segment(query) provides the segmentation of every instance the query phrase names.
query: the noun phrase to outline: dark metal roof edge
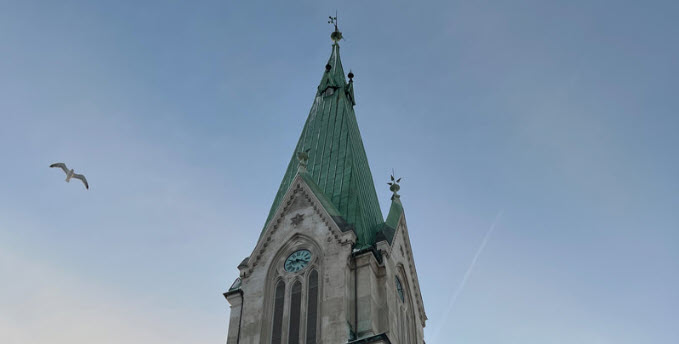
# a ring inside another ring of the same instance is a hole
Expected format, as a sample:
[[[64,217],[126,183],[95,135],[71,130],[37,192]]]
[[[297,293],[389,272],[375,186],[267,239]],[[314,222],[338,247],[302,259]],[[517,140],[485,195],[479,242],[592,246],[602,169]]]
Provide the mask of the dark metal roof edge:
[[[372,246],[366,247],[358,250],[351,253],[352,256],[355,257],[367,252],[372,252],[375,258],[378,262],[380,264],[382,264],[383,258],[381,253],[373,244]]]
[[[241,296],[241,297],[243,296],[243,292],[242,289],[238,288],[238,289],[231,290],[224,293],[223,294],[224,297],[228,299],[229,296],[239,293]]]
[[[391,344],[391,342],[385,332],[380,334],[369,337],[364,338],[348,342],[346,343],[349,344],[357,344],[372,343],[376,342],[380,340],[385,341],[390,344]]]
[[[391,245],[393,241],[395,235],[396,229],[393,228],[385,223],[384,223],[378,231],[375,238],[375,242],[377,243],[381,241],[387,241],[389,245]]]
[[[245,258],[244,258],[238,266],[238,268],[240,268],[246,266],[247,266],[247,264],[249,260],[249,256]]]

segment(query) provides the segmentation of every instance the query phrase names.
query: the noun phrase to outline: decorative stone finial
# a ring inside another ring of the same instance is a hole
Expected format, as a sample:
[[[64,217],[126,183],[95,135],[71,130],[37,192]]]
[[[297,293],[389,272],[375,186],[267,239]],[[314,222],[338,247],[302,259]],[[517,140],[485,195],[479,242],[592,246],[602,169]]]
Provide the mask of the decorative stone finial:
[[[338,29],[338,25],[337,27],[338,22],[337,17],[337,11],[335,17],[329,16],[330,21],[329,19],[328,24],[333,24],[335,29],[333,33],[331,34],[331,38],[335,44],[339,42],[343,37],[342,38],[342,34]]]
[[[307,170],[307,165],[309,156],[308,153],[310,150],[310,148],[304,151],[301,151],[297,153],[297,157],[299,162],[298,171],[301,172],[306,172]]]
[[[390,191],[394,192],[393,193],[391,200],[399,199],[400,197],[397,192],[400,190],[400,185],[398,184],[401,180],[402,178],[395,179],[393,170],[392,169],[391,182],[386,183],[391,186],[390,187]]]

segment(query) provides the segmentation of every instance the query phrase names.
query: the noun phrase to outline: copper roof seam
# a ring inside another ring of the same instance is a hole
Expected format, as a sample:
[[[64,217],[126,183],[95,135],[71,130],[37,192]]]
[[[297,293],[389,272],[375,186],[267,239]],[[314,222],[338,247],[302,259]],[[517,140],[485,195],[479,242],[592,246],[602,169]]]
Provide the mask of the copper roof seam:
[[[332,130],[328,129],[329,138],[327,141],[330,145],[327,170],[326,176],[327,184],[326,190],[331,191],[329,196],[332,200],[332,195],[334,192],[334,185],[337,163],[335,160],[335,156],[339,154],[339,149],[335,146],[336,137],[335,132],[336,134],[337,119],[345,114],[340,112],[339,101],[339,97],[342,95],[338,95],[337,101],[337,110],[332,120]],[[334,161],[334,168],[331,173],[332,166]],[[328,126],[330,129],[330,121]]]
[[[344,143],[344,159],[342,162],[342,169],[344,169],[346,165],[347,161],[346,162],[347,158],[348,134],[348,130],[346,131],[342,131],[343,135],[340,136],[340,140],[341,140],[343,136],[345,138]],[[342,201],[342,196],[341,192],[343,185],[344,180],[343,176],[341,177],[340,178],[340,183],[338,192],[339,196],[338,209],[341,209]],[[344,129],[345,121],[345,117],[342,117],[342,122],[340,130]],[[334,190],[333,189],[333,194],[335,194]]]
[[[319,186],[323,192],[327,194],[325,182],[323,182],[324,175],[327,181],[327,168],[325,174],[323,173],[325,161],[323,159],[325,156],[326,149],[328,149],[327,144],[329,139],[331,139],[328,134],[329,134],[330,117],[333,115],[333,111],[329,111],[327,115],[328,116],[324,116],[325,123],[325,131],[323,132],[325,136],[322,141],[323,141],[323,145],[321,155],[320,169],[319,180]],[[337,115],[337,106],[335,106],[336,110],[334,112],[335,115]],[[330,161],[329,157],[327,162],[329,166]]]
[[[315,166],[318,166],[318,172],[317,183],[322,190],[324,189],[321,185],[321,180],[323,176],[323,169],[324,159],[327,131],[327,124],[328,120],[332,113],[337,111],[333,111],[333,104],[331,100],[327,103],[329,104],[328,111],[323,113],[319,127],[318,133],[319,133],[318,139],[316,143],[319,148],[318,151],[318,155],[319,159],[315,164]]]
[[[299,149],[304,149],[304,144],[306,141],[308,132],[307,129],[308,124],[310,121],[313,114],[318,107],[319,99],[318,95],[314,100],[313,104],[306,121],[305,122],[302,134],[300,140],[298,143],[298,146],[301,141],[303,147],[299,147]],[[293,152],[293,160],[295,157],[296,152]]]
[[[312,148],[313,159],[309,165],[310,169],[309,172],[312,177],[315,171],[315,166],[318,156],[318,143],[320,136],[320,125],[318,125],[318,118],[314,118],[313,124],[314,126],[314,133],[311,137],[315,136],[315,140],[312,139],[315,144],[315,147],[309,147]],[[325,113],[326,105],[325,98],[322,101],[322,107],[320,113],[322,118],[323,113]],[[318,113],[316,111],[315,116],[317,117]]]
[[[331,142],[331,154],[330,161],[333,161],[332,156],[333,149],[336,149],[336,154],[339,158],[340,149],[339,144],[339,138],[337,135],[337,131],[338,127],[337,126],[338,118],[340,118],[339,114],[336,114],[333,125],[333,130]],[[335,191],[335,187],[334,189],[336,179],[335,177],[337,174],[337,168],[338,162],[335,160],[334,169],[332,172],[332,180],[331,184],[329,179],[328,183],[329,189],[331,193],[330,198],[332,200]],[[328,173],[330,173],[330,163],[328,169]],[[337,144],[334,142],[337,141]]]
[[[351,119],[354,121],[355,134],[352,130],[351,135],[355,135],[359,136],[355,142],[359,147],[352,147],[352,149],[358,149],[365,154],[359,154],[355,160],[358,164],[365,165],[358,169],[361,175],[357,181],[361,184],[369,182],[373,185],[372,192],[369,191],[371,185],[360,185],[361,191],[367,191],[367,195],[362,192],[358,192],[362,196],[360,200],[362,204],[366,199],[364,198],[374,198],[368,203],[375,203],[379,204],[374,186],[374,184],[367,159],[367,153],[365,153],[365,149],[361,137],[356,116]],[[363,207],[372,214],[365,214],[369,218],[373,218],[374,221],[380,223],[381,213],[380,209],[375,209],[375,204],[365,204]],[[363,228],[363,230],[369,233],[373,231],[373,228]],[[367,227],[372,227],[376,224],[363,224]]]

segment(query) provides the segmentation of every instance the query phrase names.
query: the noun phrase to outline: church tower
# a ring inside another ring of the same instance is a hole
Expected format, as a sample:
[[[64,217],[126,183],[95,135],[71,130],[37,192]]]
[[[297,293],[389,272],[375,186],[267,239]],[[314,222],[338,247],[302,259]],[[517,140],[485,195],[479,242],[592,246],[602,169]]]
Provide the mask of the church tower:
[[[336,16],[329,21],[335,25],[331,55],[326,65],[309,114],[257,243],[251,254],[238,265],[240,275],[224,295],[231,306],[227,344],[314,344],[369,343],[424,344],[423,330],[426,318],[403,208],[400,200],[398,180],[391,176],[390,189],[393,193],[389,213],[384,221],[354,111],[355,102],[352,72],[346,79],[340,58],[341,32],[337,29]]]

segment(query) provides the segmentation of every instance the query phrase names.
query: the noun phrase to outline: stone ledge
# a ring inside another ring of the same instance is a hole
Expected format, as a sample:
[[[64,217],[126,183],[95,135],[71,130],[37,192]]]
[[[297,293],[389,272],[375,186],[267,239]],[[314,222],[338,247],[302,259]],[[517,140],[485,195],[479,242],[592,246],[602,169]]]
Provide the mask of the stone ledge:
[[[347,342],[347,344],[355,344],[374,343],[378,343],[391,344],[391,342],[385,332],[380,334],[369,337]]]

